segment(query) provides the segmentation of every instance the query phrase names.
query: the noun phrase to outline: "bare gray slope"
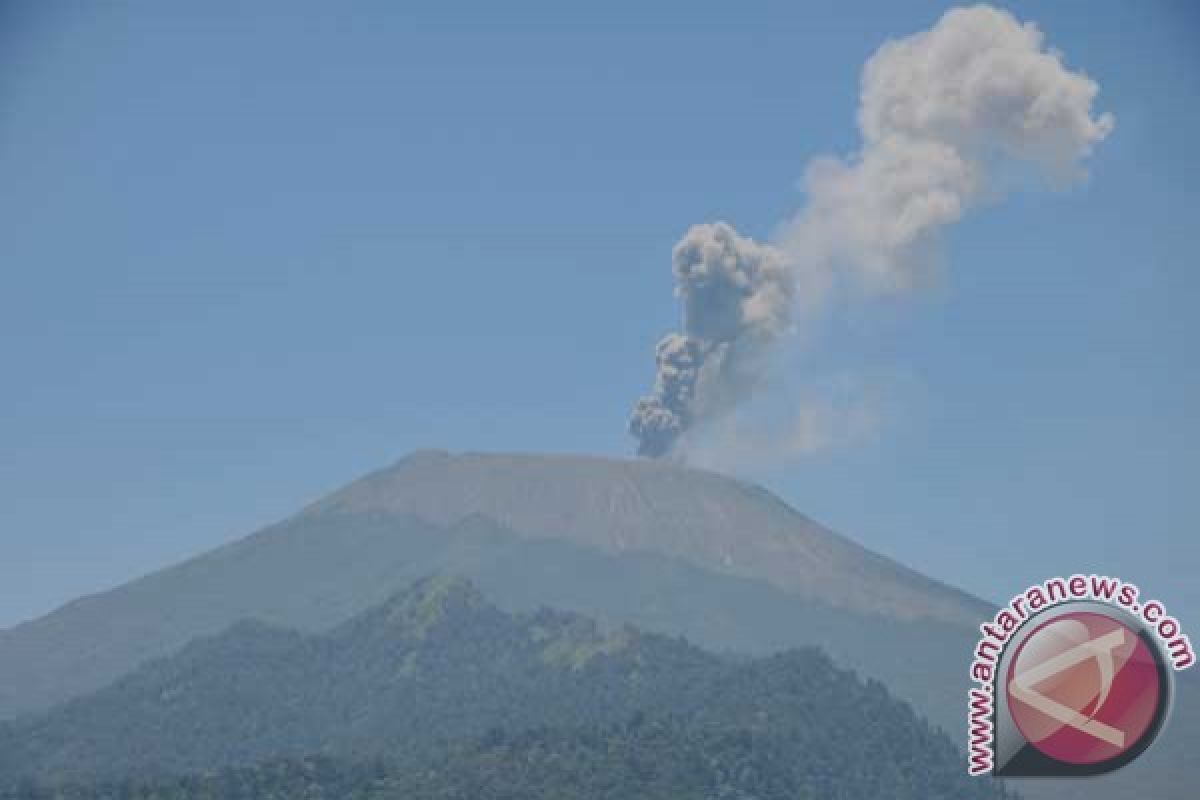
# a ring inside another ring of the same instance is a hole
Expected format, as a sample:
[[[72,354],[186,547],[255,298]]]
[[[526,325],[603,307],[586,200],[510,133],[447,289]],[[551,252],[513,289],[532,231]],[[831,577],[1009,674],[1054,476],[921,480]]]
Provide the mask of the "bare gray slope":
[[[482,515],[523,536],[565,539],[610,553],[647,552],[669,556],[715,572],[765,580],[781,589],[822,600],[836,606],[907,619],[931,619],[974,626],[990,612],[985,603],[872,552],[808,519],[765,489],[714,473],[659,461],[610,459],[580,456],[487,454],[453,455],[439,451],[422,451],[346,487],[312,507],[311,511],[379,512],[410,515],[437,525],[451,525],[473,515]]]

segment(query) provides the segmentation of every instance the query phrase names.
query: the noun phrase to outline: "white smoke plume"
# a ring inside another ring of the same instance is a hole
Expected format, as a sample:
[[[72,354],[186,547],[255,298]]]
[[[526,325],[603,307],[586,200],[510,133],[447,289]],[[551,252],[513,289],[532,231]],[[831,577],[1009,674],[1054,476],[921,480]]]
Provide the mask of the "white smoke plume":
[[[1046,48],[1042,32],[1032,23],[1022,24],[1009,13],[982,5],[949,11],[930,30],[884,44],[864,65],[858,113],[862,149],[847,158],[823,157],[812,160],[805,174],[806,206],[782,226],[771,245],[741,237],[726,223],[694,226],[674,249],[674,272],[684,308],[682,332],[669,334],[657,346],[657,375],[652,392],[637,402],[629,424],[642,456],[678,455],[690,432],[728,414],[762,382],[775,344],[794,329],[797,308],[820,307],[830,286],[847,284],[870,291],[905,291],[924,283],[938,264],[940,233],[984,198],[998,193],[1011,175],[1034,175],[1058,185],[1083,176],[1082,162],[1114,126],[1112,115],[1091,113],[1099,86],[1084,74],[1066,69],[1058,52]]]

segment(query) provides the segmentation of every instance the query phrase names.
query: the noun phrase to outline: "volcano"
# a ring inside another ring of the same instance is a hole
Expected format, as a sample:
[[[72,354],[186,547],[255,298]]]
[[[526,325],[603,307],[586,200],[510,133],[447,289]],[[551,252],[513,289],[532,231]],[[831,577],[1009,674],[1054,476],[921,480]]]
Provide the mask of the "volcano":
[[[838,664],[880,682],[957,740],[962,734],[969,665],[980,622],[993,614],[989,604],[864,548],[815,522],[760,486],[668,462],[559,455],[418,452],[345,486],[290,517],[245,538],[107,592],[77,600],[44,617],[0,633],[0,719],[35,714],[106,687],[152,660],[172,656],[199,637],[216,635],[247,618],[312,634],[324,634],[431,574],[467,578],[508,613],[547,607],[585,614],[607,625],[633,624],[646,631],[683,636],[705,648],[761,655],[801,646],[818,646]],[[1140,776],[1153,776],[1162,797],[1187,784],[1186,749],[1196,733],[1197,686],[1181,680],[1174,715],[1180,730],[1168,732],[1148,755],[1119,773],[1088,784],[1091,795],[1110,784],[1127,788]]]

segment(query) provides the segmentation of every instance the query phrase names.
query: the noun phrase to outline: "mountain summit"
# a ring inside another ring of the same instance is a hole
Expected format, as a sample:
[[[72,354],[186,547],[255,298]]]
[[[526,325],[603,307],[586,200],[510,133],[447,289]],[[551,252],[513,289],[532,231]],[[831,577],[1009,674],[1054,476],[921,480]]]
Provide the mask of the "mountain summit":
[[[928,618],[974,626],[989,611],[984,603],[872,552],[814,522],[765,489],[712,472],[661,461],[614,459],[573,455],[451,454],[444,451],[418,451],[391,467],[369,475],[312,506],[307,513],[381,513],[411,516],[439,526],[452,526],[479,515],[523,536],[564,540],[610,553],[641,552],[662,554],[716,572],[764,580],[783,590],[817,598],[836,606],[909,619]]]

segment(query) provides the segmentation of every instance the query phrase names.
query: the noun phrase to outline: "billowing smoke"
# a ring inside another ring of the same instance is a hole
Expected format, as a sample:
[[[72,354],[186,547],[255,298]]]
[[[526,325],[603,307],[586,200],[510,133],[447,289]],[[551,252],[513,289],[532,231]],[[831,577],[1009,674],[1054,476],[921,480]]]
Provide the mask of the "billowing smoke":
[[[845,285],[870,291],[904,291],[923,284],[937,270],[940,233],[986,197],[996,196],[1015,179],[1033,175],[1058,185],[1082,176],[1081,162],[1114,126],[1111,114],[1092,115],[1098,85],[1084,74],[1065,69],[1059,53],[1046,49],[1039,28],[986,5],[948,11],[931,30],[884,44],[864,65],[858,114],[863,147],[849,158],[823,157],[811,161],[805,176],[807,203],[768,244],[754,243],[723,223],[693,226],[675,248],[673,268],[683,308],[683,330],[666,336],[657,347],[657,374],[652,392],[638,401],[629,424],[641,455],[678,454],[690,433],[729,413],[761,384],[770,366],[772,346],[794,329],[795,309],[820,306],[829,286]]]
[[[762,367],[761,361],[769,346],[788,329],[792,307],[792,280],[777,249],[739,236],[730,225],[719,223],[693,226],[673,250],[673,263],[677,294],[683,305],[683,332],[667,334],[658,344],[656,352],[657,373],[653,393],[636,403],[629,428],[639,441],[638,454],[655,457],[669,453],[679,437],[700,420],[712,418],[732,409],[754,386]]]

